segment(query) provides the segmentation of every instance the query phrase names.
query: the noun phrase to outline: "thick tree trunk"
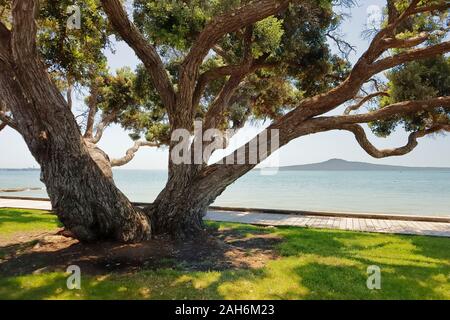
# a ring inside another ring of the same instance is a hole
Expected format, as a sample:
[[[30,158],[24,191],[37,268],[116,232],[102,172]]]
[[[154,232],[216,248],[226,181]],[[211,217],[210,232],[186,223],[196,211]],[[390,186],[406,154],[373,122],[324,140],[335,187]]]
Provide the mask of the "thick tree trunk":
[[[149,239],[152,234],[148,218],[143,212],[133,207],[129,201],[117,188],[111,178],[105,175],[93,159],[90,151],[83,138],[73,115],[67,106],[66,102],[45,71],[45,68],[39,59],[30,54],[14,55],[15,60],[8,56],[9,52],[0,46],[0,102],[9,107],[17,124],[17,129],[23,137],[30,151],[41,167],[41,179],[45,184],[54,210],[65,227],[73,233],[76,238],[83,241],[92,241],[102,239],[109,239],[126,242],[134,242]],[[28,24],[33,25],[31,18]],[[16,26],[24,27],[23,23]]]
[[[68,150],[64,145],[54,144],[45,159],[40,158],[41,170],[41,179],[45,184],[54,210],[65,227],[73,233],[75,237],[83,241],[91,241],[105,239],[110,239],[125,242],[134,242],[150,239],[150,227],[147,217],[132,205],[128,200],[115,186],[112,180],[103,174],[87,153],[81,154],[74,150]]]
[[[196,195],[197,200],[184,194],[178,194],[182,190],[177,190],[177,198],[173,197],[175,195],[165,188],[160,194],[157,200],[145,210],[152,222],[152,226],[153,234],[167,234],[176,239],[180,239],[196,237],[203,233],[204,227],[203,218],[209,205],[203,201],[200,195]]]
[[[204,224],[203,219],[207,212],[208,208],[225,189],[232,182],[226,179],[219,181],[213,176],[200,176],[197,165],[182,165],[170,170],[168,182],[151,206],[147,207],[145,211],[149,217],[152,223],[152,232],[158,234],[168,234],[175,238],[191,238],[199,236],[204,230]]]
[[[150,207],[145,209],[152,222],[152,229],[154,233],[163,234],[169,234],[176,238],[182,238],[193,237],[199,234],[203,229],[203,216],[205,215],[208,204],[207,198],[205,200],[196,188],[195,182],[193,181],[189,166],[179,166],[178,170],[169,170],[169,178],[165,187]]]
[[[85,142],[88,148],[88,151],[91,157],[106,177],[107,177],[111,179],[113,178],[112,167],[111,162],[108,155],[95,144],[91,142],[85,140]]]

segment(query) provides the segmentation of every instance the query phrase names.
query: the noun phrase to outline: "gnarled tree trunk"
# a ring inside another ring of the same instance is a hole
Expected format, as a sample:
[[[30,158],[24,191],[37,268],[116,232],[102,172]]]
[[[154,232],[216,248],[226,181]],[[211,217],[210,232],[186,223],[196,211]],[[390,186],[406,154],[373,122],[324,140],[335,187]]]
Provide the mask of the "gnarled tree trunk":
[[[165,187],[158,196],[151,206],[147,207],[145,211],[151,220],[153,233],[162,234],[168,234],[175,238],[192,238],[200,235],[204,229],[204,224],[203,219],[207,212],[208,207],[221,195],[226,188],[246,172],[248,172],[254,166],[248,165],[240,165],[241,171],[228,170],[229,166],[225,165],[213,174],[203,170],[200,165],[192,165],[184,164],[176,166],[172,165],[169,171],[169,178]]]
[[[48,152],[36,156],[41,166],[41,179],[45,183],[54,210],[63,224],[68,229],[79,239],[83,241],[90,241],[102,239],[111,239],[126,242],[132,242],[150,239],[150,228],[147,217],[132,205],[128,200],[116,187],[111,179],[105,175],[91,158],[87,150],[76,150],[79,148],[67,148],[66,143],[54,142],[47,148]]]
[[[84,139],[88,149],[88,151],[91,157],[103,173],[104,175],[110,179],[112,179],[113,175],[111,163],[108,155],[95,144]]]
[[[118,190],[111,178],[106,175],[93,159],[79,129],[74,117],[61,94],[51,80],[37,53],[35,41],[36,27],[34,20],[37,10],[37,2],[30,0],[13,2],[13,31],[8,30],[0,23],[0,99],[1,103],[8,106],[12,112],[17,129],[23,137],[30,151],[41,167],[41,180],[45,183],[54,211],[66,228],[72,232],[81,241],[91,241],[101,239],[109,239],[127,242],[142,241],[150,238],[151,230],[147,216],[141,211],[133,207],[126,197]]]

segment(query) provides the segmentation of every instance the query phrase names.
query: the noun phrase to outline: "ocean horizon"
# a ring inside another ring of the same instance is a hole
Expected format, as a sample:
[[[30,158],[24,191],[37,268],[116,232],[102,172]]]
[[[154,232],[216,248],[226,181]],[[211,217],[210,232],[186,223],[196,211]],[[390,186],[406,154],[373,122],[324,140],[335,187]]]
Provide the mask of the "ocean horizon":
[[[280,171],[273,175],[263,175],[258,171],[251,171],[233,184],[215,201],[214,205],[238,207],[316,211],[399,214],[441,216],[450,216],[450,170],[420,171],[374,171],[352,170],[343,171],[323,170],[312,170],[310,171]],[[134,202],[152,202],[163,188],[167,178],[167,170],[147,170],[115,169],[114,174],[115,183]],[[10,170],[0,169],[0,189],[28,189],[20,192],[0,192],[0,196],[47,197],[44,184],[39,180],[40,170]]]

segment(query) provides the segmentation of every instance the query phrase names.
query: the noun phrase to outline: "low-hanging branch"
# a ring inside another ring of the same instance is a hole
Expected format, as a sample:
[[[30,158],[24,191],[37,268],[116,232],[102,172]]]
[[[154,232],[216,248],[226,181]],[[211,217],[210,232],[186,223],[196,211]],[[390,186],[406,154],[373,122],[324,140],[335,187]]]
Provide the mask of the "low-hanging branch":
[[[352,132],[360,146],[370,155],[375,158],[382,158],[396,156],[401,156],[409,153],[417,147],[418,143],[417,139],[435,133],[439,131],[444,130],[448,131],[450,129],[449,127],[437,125],[425,130],[421,130],[413,132],[409,135],[407,144],[401,147],[390,149],[377,149],[369,140],[364,130],[360,125],[356,124],[348,124],[335,128],[339,130],[344,130]]]
[[[350,131],[352,125],[388,119],[397,116],[405,116],[423,110],[428,110],[444,107],[450,109],[450,95],[443,97],[438,97],[426,100],[407,101],[399,102],[371,112],[363,114],[322,117],[311,118],[297,125],[282,123],[277,121],[270,125],[266,130],[279,129],[279,143],[276,148],[272,148],[269,143],[264,159],[292,140],[299,137],[311,134],[341,129]],[[222,160],[219,161],[203,169],[200,175],[214,177],[214,179],[234,179],[251,170],[255,165],[248,164],[228,166],[222,164]],[[444,130],[450,131],[450,124],[437,123],[427,130],[414,133],[410,138],[419,138],[429,134]],[[250,146],[253,141],[260,139],[261,134],[259,134],[234,153],[236,157],[239,150],[244,149],[246,159],[250,158]],[[405,150],[415,143],[412,141],[400,151]],[[366,149],[375,155],[378,154],[371,149]],[[392,156],[397,151],[392,151]],[[362,139],[360,133],[358,138]],[[385,152],[386,156],[390,153]]]
[[[419,112],[419,111],[445,107],[445,108],[450,110],[450,96],[445,96],[441,97],[437,97],[424,100],[414,100],[398,102],[373,111],[368,113],[360,114],[338,116],[322,117],[313,118],[311,121],[318,125],[322,125],[328,127],[335,127],[346,124],[366,123],[375,121],[386,120],[395,117],[403,116]]]
[[[126,151],[126,155],[124,157],[116,159],[112,159],[110,163],[112,167],[121,166],[122,166],[130,162],[135,156],[138,150],[142,147],[158,147],[161,145],[160,144],[152,142],[139,140],[135,142],[133,146]]]

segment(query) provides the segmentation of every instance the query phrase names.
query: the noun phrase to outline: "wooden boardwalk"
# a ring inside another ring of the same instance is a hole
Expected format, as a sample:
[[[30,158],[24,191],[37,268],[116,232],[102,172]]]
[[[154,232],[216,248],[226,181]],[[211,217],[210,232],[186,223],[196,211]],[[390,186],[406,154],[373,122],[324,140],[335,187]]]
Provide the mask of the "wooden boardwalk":
[[[245,223],[259,225],[287,226],[348,230],[367,232],[386,233],[435,236],[450,237],[450,223],[440,222],[408,221],[403,220],[381,219],[366,218],[314,216],[302,215],[277,214],[246,212],[219,211],[209,211],[205,219],[216,221]]]
[[[409,221],[401,220],[365,218],[330,216],[298,215],[232,211],[228,211],[210,210],[204,219],[213,221],[234,222],[247,224],[281,226],[289,226],[347,230],[366,232],[386,233],[450,237],[450,223],[444,222]],[[51,206],[49,201],[19,200],[15,199],[4,199],[0,198],[0,207],[51,210]]]

